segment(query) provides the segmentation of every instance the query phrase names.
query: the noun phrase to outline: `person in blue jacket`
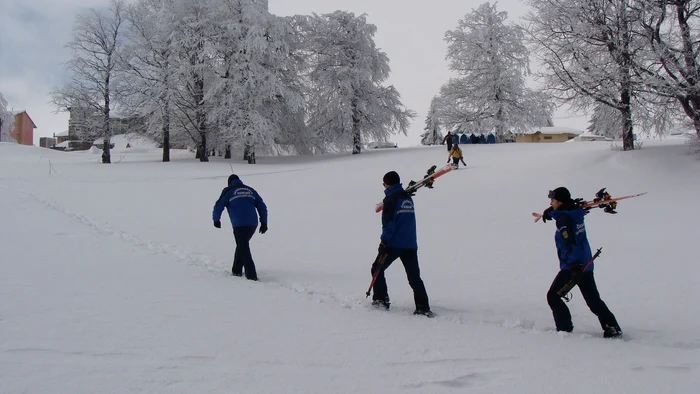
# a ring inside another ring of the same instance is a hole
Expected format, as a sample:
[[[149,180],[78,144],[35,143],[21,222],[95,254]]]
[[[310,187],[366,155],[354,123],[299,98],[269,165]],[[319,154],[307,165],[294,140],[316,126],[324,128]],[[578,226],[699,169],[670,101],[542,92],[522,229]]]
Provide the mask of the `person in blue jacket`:
[[[409,284],[413,290],[416,309],[413,314],[432,317],[433,314],[430,309],[428,296],[423,282],[421,278],[417,254],[417,242],[415,208],[411,196],[405,191],[400,182],[399,174],[394,171],[390,171],[384,175],[383,180],[385,195],[383,202],[381,242],[378,249],[378,255],[371,269],[371,275],[378,273],[373,287],[373,305],[389,309],[390,303],[384,272],[396,259],[400,259],[404,266]]]
[[[246,279],[258,281],[256,269],[250,248],[249,242],[254,234],[258,225],[258,214],[260,225],[260,233],[264,234],[268,229],[267,222],[267,206],[255,189],[242,183],[237,174],[232,174],[228,179],[228,186],[222,192],[213,209],[213,219],[215,228],[221,228],[220,218],[225,207],[226,208],[232,225],[236,244],[232,272],[234,276],[242,276],[244,268]]]
[[[562,186],[549,192],[548,196],[551,206],[543,212],[543,222],[554,220],[556,225],[555,239],[560,269],[547,293],[547,301],[552,311],[557,331],[571,332],[573,328],[572,318],[568,308],[558,293],[570,280],[577,284],[588,307],[598,318],[604,333],[605,338],[619,337],[622,332],[615,317],[601,298],[594,277],[594,263],[588,264],[592,257],[592,252],[587,237],[584,218],[587,211],[579,207],[577,203],[572,199],[569,190]]]

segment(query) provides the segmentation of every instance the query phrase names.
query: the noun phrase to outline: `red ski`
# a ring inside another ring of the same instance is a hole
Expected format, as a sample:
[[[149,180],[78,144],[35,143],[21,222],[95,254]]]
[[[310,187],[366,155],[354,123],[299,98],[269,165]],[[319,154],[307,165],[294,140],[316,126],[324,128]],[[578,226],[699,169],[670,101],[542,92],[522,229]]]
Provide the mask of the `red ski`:
[[[611,198],[598,201],[590,202],[584,204],[579,207],[584,208],[596,206],[618,201],[630,198],[641,196],[647,194],[646,192],[636,194],[614,198]],[[534,212],[533,211],[532,216],[535,217],[535,222],[539,221],[542,217],[542,214]]]
[[[432,183],[431,181],[455,169],[454,165],[448,164],[437,171],[432,173],[430,171],[435,169],[436,166],[434,166],[428,171],[429,175],[425,176],[421,181],[411,184],[405,188],[405,191],[410,192],[414,192],[418,189],[422,187]],[[381,212],[383,208],[383,202],[381,202],[376,205],[375,212]]]

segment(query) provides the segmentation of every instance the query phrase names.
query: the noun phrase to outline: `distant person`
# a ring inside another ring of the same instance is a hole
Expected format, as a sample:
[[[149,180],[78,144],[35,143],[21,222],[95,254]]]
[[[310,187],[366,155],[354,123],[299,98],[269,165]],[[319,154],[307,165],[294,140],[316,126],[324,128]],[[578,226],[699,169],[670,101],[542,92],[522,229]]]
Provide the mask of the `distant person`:
[[[459,168],[459,162],[461,161],[464,165],[466,168],[466,164],[463,159],[463,154],[461,149],[458,144],[455,144],[453,148],[450,151],[448,157],[447,163],[449,163],[451,158],[452,159],[452,163],[455,168]]]
[[[593,273],[594,267],[591,249],[587,238],[584,220],[585,210],[577,205],[567,188],[560,187],[548,192],[551,206],[543,212],[543,223],[547,220],[554,220],[556,225],[555,242],[559,259],[560,270],[547,293],[547,301],[552,311],[557,331],[571,332],[573,328],[572,318],[569,310],[558,291],[571,281],[577,284],[588,307],[598,318],[602,328],[604,338],[614,338],[622,335],[622,331],[615,317],[601,298],[599,294]]]
[[[394,171],[384,174],[383,181],[385,197],[383,201],[381,242],[378,248],[378,256],[371,268],[371,274],[376,276],[373,287],[373,305],[384,308],[389,309],[390,303],[384,271],[398,258],[403,263],[409,284],[413,290],[415,306],[414,315],[435,316],[430,310],[428,296],[424,284],[420,276],[420,271],[417,254],[417,245],[416,222],[414,204],[410,195],[406,193],[400,182],[399,174]]]
[[[223,210],[227,209],[232,226],[236,245],[232,269],[233,276],[242,276],[244,270],[247,279],[257,281],[258,278],[249,243],[255,232],[258,225],[258,214],[260,225],[260,233],[264,234],[268,229],[267,222],[267,206],[255,189],[242,183],[237,174],[232,174],[228,179],[228,186],[222,192],[213,209],[213,219],[215,228],[221,228],[220,220]]]
[[[449,130],[447,134],[443,139],[442,144],[447,144],[447,148],[448,152],[452,149],[453,143],[453,134]]]

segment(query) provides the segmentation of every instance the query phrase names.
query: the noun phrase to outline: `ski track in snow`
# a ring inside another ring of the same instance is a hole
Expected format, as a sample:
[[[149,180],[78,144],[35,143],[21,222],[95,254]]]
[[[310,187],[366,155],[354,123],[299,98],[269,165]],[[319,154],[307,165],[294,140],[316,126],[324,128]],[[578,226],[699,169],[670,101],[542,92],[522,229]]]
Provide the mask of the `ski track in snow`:
[[[563,337],[569,337],[621,342],[632,342],[637,344],[656,347],[692,350],[700,349],[700,342],[670,343],[655,338],[660,333],[626,329],[624,336],[618,339],[603,339],[599,331],[568,333],[556,332],[553,327],[544,329],[535,328],[534,320],[513,318],[508,321],[502,319],[490,320],[476,320],[469,317],[469,312],[434,306],[430,309],[437,315],[430,320],[449,322],[455,324],[496,326],[534,335],[557,335]],[[228,271],[228,263],[221,262],[204,253],[193,253],[173,245],[143,240],[126,232],[114,229],[105,223],[100,223],[84,215],[62,207],[55,202],[26,191],[3,188],[7,192],[14,192],[26,195],[49,209],[59,212],[82,224],[92,228],[100,233],[115,237],[130,245],[159,254],[173,257],[180,261],[190,265],[205,269],[219,277],[232,277]],[[258,283],[285,289],[302,295],[319,303],[334,303],[345,309],[363,310],[369,313],[381,313],[387,316],[398,314],[413,319],[426,319],[422,316],[412,316],[413,308],[392,305],[390,311],[379,310],[371,305],[366,297],[338,293],[327,287],[319,289],[319,283],[286,283],[273,279],[261,278]],[[489,382],[488,371],[484,374],[474,373],[445,381],[423,382],[404,387],[416,389],[431,385],[450,387],[479,387],[478,381]],[[56,352],[50,349],[10,349],[7,351],[22,352]],[[124,354],[101,354],[96,356],[127,356]],[[455,360],[437,360],[437,362],[451,362]]]

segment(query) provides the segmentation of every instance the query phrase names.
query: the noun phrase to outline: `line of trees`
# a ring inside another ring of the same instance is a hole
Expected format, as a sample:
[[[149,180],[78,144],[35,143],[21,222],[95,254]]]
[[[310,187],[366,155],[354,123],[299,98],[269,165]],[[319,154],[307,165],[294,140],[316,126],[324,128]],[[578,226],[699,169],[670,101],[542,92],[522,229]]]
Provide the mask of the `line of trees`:
[[[534,127],[552,124],[551,117],[557,105],[567,104],[574,110],[593,113],[588,130],[601,135],[622,138],[624,150],[634,149],[633,134],[635,126],[646,133],[661,134],[673,126],[692,127],[700,137],[700,49],[698,45],[700,0],[527,0],[530,9],[521,24],[507,23],[507,12],[497,10],[496,4],[484,3],[459,20],[457,28],[446,32],[445,40],[448,44],[447,58],[451,69],[456,75],[444,84],[433,101],[441,103],[426,116],[426,133],[422,136],[425,144],[434,140],[428,136],[436,135],[435,124],[460,131],[480,130],[502,136],[506,131],[518,132]],[[531,55],[542,65],[538,72],[529,72]],[[526,82],[530,77],[541,85],[539,89],[528,89]]]
[[[389,59],[374,43],[375,26],[367,22],[366,16],[340,11],[322,15],[274,16],[267,11],[266,2],[257,0],[139,0],[130,4],[122,0],[112,0],[108,9],[91,11],[77,18],[72,41],[68,45],[73,55],[67,66],[71,80],[52,92],[54,105],[61,110],[88,113],[82,119],[81,138],[104,138],[102,162],[110,163],[110,137],[115,134],[114,115],[139,120],[147,132],[162,141],[164,161],[168,161],[172,142],[194,144],[200,161],[207,161],[212,150],[240,151],[253,164],[256,152],[270,152],[274,149],[286,149],[300,155],[348,149],[358,155],[366,139],[386,140],[392,133],[406,133],[414,112],[404,107],[397,89],[385,84],[390,72]]]
[[[195,145],[198,159],[206,162],[212,149],[239,152],[253,164],[257,152],[285,151],[303,155],[348,149],[360,154],[365,139],[384,140],[394,133],[406,133],[415,113],[403,105],[398,90],[386,84],[390,71],[388,56],[373,43],[377,27],[367,22],[366,16],[346,12],[278,17],[269,13],[263,0],[137,0],[129,5],[123,0],[112,0],[110,8],[77,16],[73,40],[68,45],[74,54],[67,66],[71,79],[52,93],[57,108],[90,114],[80,129],[88,138],[104,138],[103,162],[110,163],[109,140],[121,123],[110,121],[114,114],[138,120],[148,133],[162,141],[164,161],[168,161],[171,143]],[[567,104],[571,109],[593,113],[588,129],[598,134],[622,138],[624,150],[633,149],[634,128],[660,135],[673,126],[689,125],[700,135],[700,74],[698,39],[700,0],[527,0],[530,10],[519,24],[508,22],[507,13],[487,1],[458,20],[456,28],[446,31],[447,59],[454,76],[444,83],[432,100],[421,142],[436,143],[445,130],[492,132],[498,137],[552,124],[552,117],[557,105]],[[531,57],[541,65],[537,73],[530,70]],[[531,80],[541,87],[531,89]]]

